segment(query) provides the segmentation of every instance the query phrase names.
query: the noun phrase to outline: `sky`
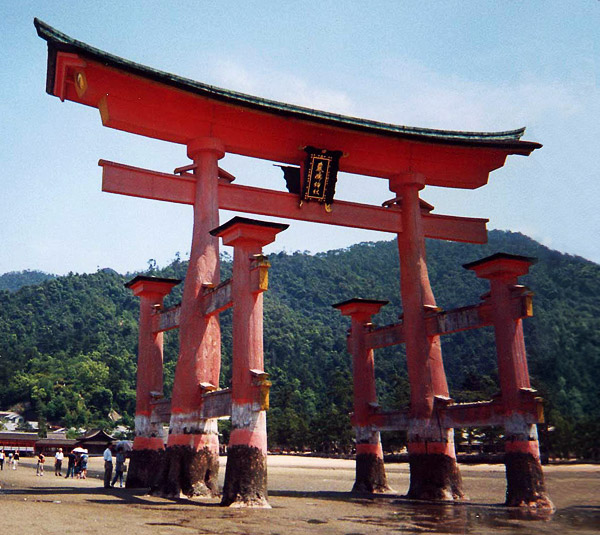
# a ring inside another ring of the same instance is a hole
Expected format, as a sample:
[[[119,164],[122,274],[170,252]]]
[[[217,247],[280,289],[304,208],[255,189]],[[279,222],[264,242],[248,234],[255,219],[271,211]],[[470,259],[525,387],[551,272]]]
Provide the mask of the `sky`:
[[[22,1],[0,0],[0,272],[35,269],[57,274],[93,272],[107,266],[124,273],[146,268],[149,258],[164,267],[178,254],[186,259],[191,245],[192,207],[102,193],[99,158],[164,172],[189,163],[184,146],[153,140],[102,127],[98,111],[45,94],[47,44],[37,36],[32,20],[36,16],[69,36],[129,60],[206,83],[267,98],[333,112],[402,125],[458,130],[499,131],[527,126],[524,139],[544,144],[529,157],[509,156],[504,167],[491,173],[488,185],[473,191],[428,187],[420,195],[441,214],[489,218],[488,228],[522,232],[551,248],[600,263],[600,172],[600,111],[599,72],[600,1],[379,1],[298,2],[264,1]],[[391,234],[295,222],[266,251],[318,251],[347,247],[355,243],[394,238]],[[281,171],[270,163],[228,154],[219,165],[237,177],[236,183],[284,190]],[[341,173],[335,198],[377,204],[392,197],[385,180]],[[221,212],[221,224],[235,214]]]

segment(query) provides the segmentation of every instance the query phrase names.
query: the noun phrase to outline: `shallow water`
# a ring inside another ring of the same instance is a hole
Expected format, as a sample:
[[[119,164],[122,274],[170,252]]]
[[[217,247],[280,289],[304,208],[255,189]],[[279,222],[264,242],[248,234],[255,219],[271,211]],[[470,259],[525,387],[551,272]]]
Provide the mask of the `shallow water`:
[[[437,504],[412,504],[402,501],[390,504],[391,511],[385,515],[362,516],[353,518],[354,522],[387,527],[392,532],[411,533],[465,534],[469,533],[485,535],[515,533],[524,534],[576,534],[580,535],[600,533],[600,507],[590,506],[578,506],[562,509],[553,513],[546,511],[525,510],[500,506],[491,506],[471,504],[453,504],[449,505]]]

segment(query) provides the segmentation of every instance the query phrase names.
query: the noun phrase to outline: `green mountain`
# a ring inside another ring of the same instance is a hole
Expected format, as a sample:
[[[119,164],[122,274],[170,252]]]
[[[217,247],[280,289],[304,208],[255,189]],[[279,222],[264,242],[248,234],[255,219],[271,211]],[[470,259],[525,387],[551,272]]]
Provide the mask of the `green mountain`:
[[[55,277],[54,275],[34,270],[26,270],[22,271],[16,271],[10,272],[0,275],[0,290],[16,291],[17,290],[24,286],[34,285]]]
[[[348,248],[314,255],[277,253],[271,256],[270,289],[265,295],[265,366],[273,381],[269,419],[269,441],[274,445],[332,450],[348,448],[352,437],[347,414],[351,409],[351,359],[345,349],[345,334],[350,322],[330,305],[354,297],[385,299],[391,301],[374,320],[380,325],[396,322],[401,309],[398,254],[395,242],[361,243]],[[108,425],[107,414],[113,408],[130,424],[134,414],[138,301],[122,284],[134,275],[123,276],[107,268],[92,274],[58,277],[11,292],[0,290],[0,408],[28,401],[42,418],[71,426]],[[597,444],[600,438],[600,412],[596,399],[600,367],[600,266],[584,259],[555,252],[520,234],[491,230],[486,246],[436,241],[427,242],[428,268],[438,305],[446,309],[477,303],[488,285],[461,265],[500,251],[537,257],[539,261],[521,281],[535,292],[533,318],[525,320],[525,332],[532,382],[546,400],[547,423],[554,428],[550,446],[554,453],[598,457]],[[487,328],[443,337],[444,361],[452,396],[457,400],[487,399],[498,389],[493,329]],[[403,347],[375,351],[379,403],[386,407],[407,407],[408,383]],[[222,384],[229,383],[231,354],[231,311],[221,316],[223,336]],[[171,390],[178,349],[177,332],[169,332],[165,344],[165,379],[167,391]],[[146,274],[184,279],[187,264],[178,259],[163,269],[152,267]],[[182,288],[178,286],[166,302],[171,305],[180,299]],[[222,261],[222,278],[230,276],[230,258]],[[389,436],[386,440],[401,440],[402,436]]]

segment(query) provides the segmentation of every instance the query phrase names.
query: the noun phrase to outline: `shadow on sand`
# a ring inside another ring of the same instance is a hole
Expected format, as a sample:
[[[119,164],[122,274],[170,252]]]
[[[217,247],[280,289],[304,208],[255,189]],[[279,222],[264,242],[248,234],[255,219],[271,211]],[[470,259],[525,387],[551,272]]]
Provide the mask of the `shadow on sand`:
[[[539,532],[561,535],[568,533],[594,533],[600,523],[600,506],[574,506],[559,510],[554,513],[518,508],[509,508],[502,505],[468,502],[418,502],[393,494],[376,495],[329,491],[299,491],[273,490],[268,493],[272,497],[335,501],[358,505],[361,509],[340,519],[358,524],[384,527],[394,531],[445,533],[482,533],[489,534],[514,532],[534,529]],[[88,502],[107,505],[136,505],[155,508],[165,511],[180,511],[184,508],[220,508],[217,500],[166,499],[149,496],[146,489],[136,489],[92,487],[50,486],[49,487],[7,488],[0,490],[0,495],[27,496],[31,501],[56,502],[60,496],[78,495]],[[275,504],[273,508],[280,508],[286,505]],[[307,522],[312,523],[321,522],[315,519]]]

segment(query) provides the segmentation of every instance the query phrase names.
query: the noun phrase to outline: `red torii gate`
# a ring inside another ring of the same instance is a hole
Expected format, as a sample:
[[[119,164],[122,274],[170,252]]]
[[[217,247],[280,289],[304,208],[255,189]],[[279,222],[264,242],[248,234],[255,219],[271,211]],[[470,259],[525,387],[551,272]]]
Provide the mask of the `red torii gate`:
[[[441,356],[440,333],[428,329],[430,312],[438,312],[427,274],[424,237],[478,243],[486,242],[486,220],[430,214],[432,207],[419,199],[419,191],[427,185],[471,189],[486,185],[490,171],[502,166],[508,154],[528,155],[541,144],[519,140],[525,130],[494,133],[468,133],[404,127],[347,117],[270,101],[202,84],[127,61],[70,38],[36,19],[37,32],[48,44],[47,93],[97,108],[105,126],[185,145],[192,163],[170,175],[101,160],[104,191],[194,205],[194,223],[191,253],[181,309],[163,313],[158,321],[167,325],[145,330],[148,337],[179,325],[180,351],[170,412],[170,424],[164,475],[159,485],[163,494],[215,492],[218,445],[215,418],[227,409],[217,407],[220,360],[220,335],[217,311],[245,299],[235,278],[248,280],[248,265],[239,269],[231,284],[219,285],[218,234],[229,240],[226,229],[218,229],[218,209],[223,209],[337,225],[392,232],[398,235],[403,309],[402,337],[406,346],[411,392],[411,407],[408,424],[411,483],[410,496],[417,498],[461,498],[463,494],[454,449],[451,421],[440,427],[436,421],[438,400],[450,400]],[[314,202],[298,207],[298,196],[288,193],[231,184],[232,177],[217,166],[226,152],[296,165],[304,161],[303,147],[311,145],[344,152],[338,168],[342,171],[387,179],[396,197],[385,207],[338,201],[330,213]],[[387,486],[380,456],[379,434],[375,428],[363,441],[359,421],[357,431],[372,473],[367,482],[379,481],[372,490],[382,490]],[[372,302],[365,309],[356,303],[340,306],[343,313],[353,316],[353,352],[373,351],[356,337],[355,329],[382,305]],[[137,437],[150,439],[152,413],[160,414],[161,401],[147,402],[151,397],[160,398],[162,386],[156,391],[142,392],[144,410],[135,421],[150,423],[136,428]],[[236,445],[255,448],[258,435],[248,428],[249,415],[232,409],[233,436],[238,437]],[[253,503],[252,488],[245,486],[248,465],[244,474],[225,486],[238,487],[223,503]],[[514,451],[525,458],[524,466],[540,467],[533,447],[517,440]],[[157,305],[171,282],[163,281],[163,288],[145,301]],[[141,280],[131,282],[132,289],[142,295],[152,282]],[[541,504],[547,497],[530,493],[522,501]],[[368,391],[365,398],[373,401],[374,387],[368,383],[355,385]],[[263,370],[253,370],[259,379],[255,386],[266,384]],[[259,228],[263,223],[246,221],[246,230]],[[154,448],[152,440],[139,440],[140,447]],[[253,381],[246,370],[241,389]],[[516,435],[538,441],[522,429]],[[146,344],[159,354],[159,342]],[[265,241],[261,238],[252,247],[257,251]],[[357,483],[362,457],[357,458]],[[266,505],[266,493],[256,503]],[[531,486],[533,475],[523,484]],[[235,406],[235,393],[229,399]]]

